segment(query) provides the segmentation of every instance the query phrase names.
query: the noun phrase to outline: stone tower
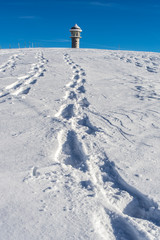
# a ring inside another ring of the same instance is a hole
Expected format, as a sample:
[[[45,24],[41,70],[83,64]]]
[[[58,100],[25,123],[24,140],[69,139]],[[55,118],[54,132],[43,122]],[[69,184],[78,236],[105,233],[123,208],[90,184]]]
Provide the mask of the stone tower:
[[[71,35],[70,39],[71,37],[72,39],[72,48],[79,48],[79,42],[81,37],[80,34],[82,31],[80,27],[76,24],[70,29]]]

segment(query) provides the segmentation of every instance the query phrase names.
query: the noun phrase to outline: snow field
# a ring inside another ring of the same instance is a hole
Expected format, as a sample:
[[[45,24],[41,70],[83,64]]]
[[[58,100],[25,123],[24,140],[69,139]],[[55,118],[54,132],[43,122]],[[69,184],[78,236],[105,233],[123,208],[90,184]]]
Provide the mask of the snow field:
[[[114,51],[55,49],[39,49],[27,51],[19,50],[17,55],[13,55],[11,64],[2,64],[1,79],[7,79],[15,73],[19,58],[23,57],[22,63],[28,57],[30,63],[25,75],[18,69],[19,76],[14,81],[9,80],[10,84],[2,86],[0,90],[0,99],[4,132],[1,130],[2,148],[5,150],[1,152],[2,160],[1,185],[4,202],[1,203],[2,223],[0,230],[4,239],[9,239],[12,233],[13,239],[129,239],[158,239],[160,232],[160,214],[158,197],[159,143],[159,85],[158,77],[160,62],[159,54]],[[4,182],[10,188],[9,193],[4,187]],[[10,136],[10,132],[15,126],[15,133]],[[5,128],[4,121],[8,121]],[[32,55],[36,55],[34,61]],[[14,124],[11,116],[15,120]],[[9,144],[11,148],[5,146]],[[154,169],[155,176],[152,175]]]

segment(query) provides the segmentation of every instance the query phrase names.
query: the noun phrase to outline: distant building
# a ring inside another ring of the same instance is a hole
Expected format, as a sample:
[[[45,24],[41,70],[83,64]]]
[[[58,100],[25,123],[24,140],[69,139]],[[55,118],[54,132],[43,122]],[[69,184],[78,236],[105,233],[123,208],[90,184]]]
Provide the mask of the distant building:
[[[80,34],[82,31],[80,27],[76,24],[70,29],[71,35],[70,39],[71,37],[72,39],[72,48],[79,48],[79,44],[81,36],[80,35]]]

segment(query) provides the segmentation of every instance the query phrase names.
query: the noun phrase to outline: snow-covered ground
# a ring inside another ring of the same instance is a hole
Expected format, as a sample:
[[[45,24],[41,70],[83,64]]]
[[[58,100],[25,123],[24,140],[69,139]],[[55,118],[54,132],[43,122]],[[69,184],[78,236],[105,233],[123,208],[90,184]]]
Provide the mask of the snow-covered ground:
[[[0,239],[7,240],[95,240],[137,240],[160,239],[160,54],[156,53],[78,49],[15,49],[15,50],[0,50],[0,209]]]

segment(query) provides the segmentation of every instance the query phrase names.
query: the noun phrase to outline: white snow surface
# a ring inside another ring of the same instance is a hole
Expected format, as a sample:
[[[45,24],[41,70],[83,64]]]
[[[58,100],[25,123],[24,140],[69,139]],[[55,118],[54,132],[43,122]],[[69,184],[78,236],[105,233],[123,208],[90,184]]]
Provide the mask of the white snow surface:
[[[95,240],[137,240],[160,239],[160,81],[160,54],[156,53],[83,49],[45,49],[24,49],[0,50],[0,208],[0,239],[7,240]]]

